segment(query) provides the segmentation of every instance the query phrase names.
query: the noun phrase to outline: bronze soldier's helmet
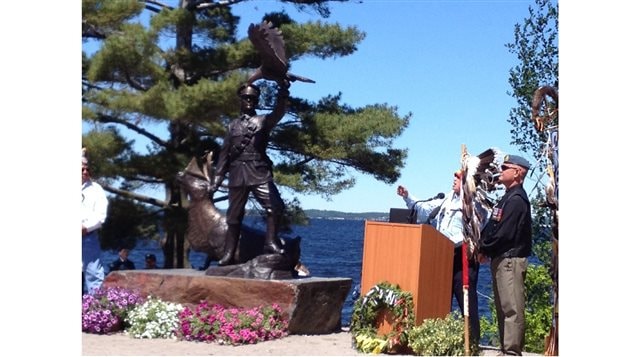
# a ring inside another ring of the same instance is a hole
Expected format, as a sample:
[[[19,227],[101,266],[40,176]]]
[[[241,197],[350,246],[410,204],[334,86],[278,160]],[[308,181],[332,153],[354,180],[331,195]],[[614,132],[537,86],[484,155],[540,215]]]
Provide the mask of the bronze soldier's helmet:
[[[256,97],[257,99],[260,95],[260,91],[258,87],[252,84],[245,84],[241,85],[237,92],[238,96],[242,97],[245,96]]]

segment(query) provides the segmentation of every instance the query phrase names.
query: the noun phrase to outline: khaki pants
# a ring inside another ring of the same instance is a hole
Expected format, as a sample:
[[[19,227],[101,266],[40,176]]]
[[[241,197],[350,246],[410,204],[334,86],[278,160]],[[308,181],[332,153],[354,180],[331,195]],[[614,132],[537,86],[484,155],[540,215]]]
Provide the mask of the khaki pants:
[[[524,283],[528,265],[528,258],[511,258],[497,257],[492,260],[491,265],[492,282],[495,302],[497,319],[502,352],[510,354],[520,355],[524,346],[525,320],[524,316],[525,306],[525,288]]]

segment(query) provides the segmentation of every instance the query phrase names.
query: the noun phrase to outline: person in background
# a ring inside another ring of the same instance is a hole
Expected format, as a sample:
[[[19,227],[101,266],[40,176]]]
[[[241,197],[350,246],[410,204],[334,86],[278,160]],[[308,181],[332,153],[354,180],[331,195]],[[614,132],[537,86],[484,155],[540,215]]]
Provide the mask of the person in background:
[[[259,88],[253,84],[244,84],[236,91],[240,99],[241,116],[231,121],[216,165],[216,172],[209,189],[209,196],[211,200],[228,172],[228,197],[227,221],[228,227],[225,239],[225,246],[223,255],[218,262],[219,267],[232,264],[233,259],[238,242],[248,196],[251,192],[267,214],[266,222],[267,228],[265,237],[264,248],[265,253],[285,254],[277,235],[280,222],[285,208],[284,203],[273,180],[272,163],[266,152],[270,134],[274,127],[284,116],[289,93],[287,81],[280,81],[276,101],[273,111],[265,115],[258,115],[256,111],[260,94]]]
[[[495,206],[489,219],[481,234],[481,240],[479,246],[479,262],[484,263],[491,259],[490,268],[492,276],[492,282],[501,349],[501,355],[521,355],[524,347],[525,327],[525,279],[528,266],[528,257],[531,253],[532,245],[532,223],[530,202],[523,186],[524,180],[530,167],[529,162],[521,156],[513,155],[505,155],[498,182],[506,187],[506,192]]]
[[[83,150],[82,161],[82,201],[80,211],[82,223],[82,294],[91,293],[96,289],[100,288],[103,282],[105,274],[103,265],[100,260],[101,251],[99,237],[99,230],[106,220],[107,216],[108,202],[105,192],[102,187],[91,179],[88,160],[85,155],[85,150]]]
[[[463,216],[462,209],[463,205],[460,196],[462,173],[460,170],[454,173],[452,191],[442,198],[435,198],[428,200],[418,200],[414,195],[410,194],[406,187],[399,185],[396,193],[403,198],[408,208],[417,210],[417,220],[423,223],[430,224],[454,243],[454,249],[452,279],[452,293],[462,313],[464,312],[462,248],[464,238],[463,231]],[[480,325],[478,309],[477,289],[479,266],[479,262],[474,259],[468,259],[468,277],[469,281],[468,294],[470,334],[470,345],[477,347],[480,341]],[[483,217],[487,217],[488,211],[477,203],[476,207]]]
[[[145,269],[156,269],[158,268],[156,264],[156,256],[153,254],[146,254],[145,259]]]
[[[125,248],[121,248],[118,254],[118,258],[109,265],[110,272],[118,270],[134,270],[135,266],[133,262],[128,259],[129,250]]]

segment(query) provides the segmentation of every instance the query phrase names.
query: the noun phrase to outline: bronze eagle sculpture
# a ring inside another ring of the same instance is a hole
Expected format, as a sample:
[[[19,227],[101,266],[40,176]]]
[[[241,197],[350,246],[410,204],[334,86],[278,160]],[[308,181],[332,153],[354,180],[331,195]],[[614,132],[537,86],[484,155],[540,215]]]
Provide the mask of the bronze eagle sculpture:
[[[288,72],[289,67],[286,56],[284,40],[281,31],[273,26],[271,22],[266,21],[259,24],[251,24],[248,29],[248,37],[259,54],[262,62],[260,67],[250,76],[247,82],[250,84],[260,79],[272,80],[278,82],[285,81],[292,82],[297,80],[310,83],[316,82],[308,78],[296,75]]]

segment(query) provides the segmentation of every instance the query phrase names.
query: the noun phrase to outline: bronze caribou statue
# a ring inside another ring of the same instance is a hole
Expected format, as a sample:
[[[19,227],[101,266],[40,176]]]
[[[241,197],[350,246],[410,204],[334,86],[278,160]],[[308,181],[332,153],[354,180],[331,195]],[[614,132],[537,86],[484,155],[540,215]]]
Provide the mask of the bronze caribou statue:
[[[285,254],[264,254],[263,250],[265,237],[264,232],[242,224],[238,248],[235,253],[234,259],[238,264],[223,266],[208,266],[211,261],[217,261],[223,256],[227,225],[225,216],[208,197],[208,189],[210,185],[210,177],[209,173],[212,169],[211,158],[213,153],[208,153],[203,164],[199,164],[197,159],[193,158],[183,172],[177,173],[177,180],[188,197],[189,201],[188,212],[188,225],[186,233],[187,240],[194,251],[206,253],[208,257],[206,264],[208,275],[269,279],[285,279],[307,275],[308,271],[300,262],[300,237],[290,238],[280,237],[285,250]]]

